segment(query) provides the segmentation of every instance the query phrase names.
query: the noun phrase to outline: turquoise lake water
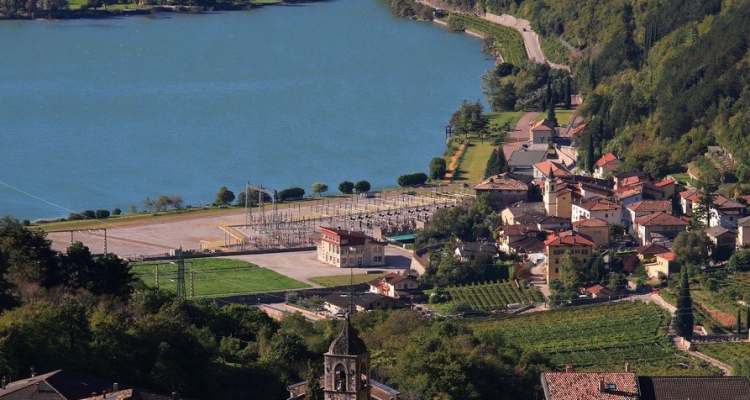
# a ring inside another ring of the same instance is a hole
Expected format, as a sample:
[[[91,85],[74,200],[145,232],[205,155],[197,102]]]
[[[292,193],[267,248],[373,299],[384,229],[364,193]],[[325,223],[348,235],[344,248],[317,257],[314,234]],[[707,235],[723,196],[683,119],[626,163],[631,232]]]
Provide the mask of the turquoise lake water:
[[[399,174],[426,170],[430,159],[443,153],[445,123],[463,99],[475,100],[482,97],[479,75],[493,64],[480,50],[480,42],[468,36],[448,32],[438,25],[394,18],[381,0],[336,0],[308,5],[268,7],[250,11],[192,15],[172,14],[93,20],[47,21],[0,21],[0,180],[65,208],[77,210],[119,207],[126,211],[129,205],[160,194],[181,195],[189,205],[210,203],[221,185],[239,192],[246,181],[278,190],[298,184],[309,192],[312,182],[326,182],[333,192],[341,180],[369,180],[374,187],[393,186]],[[68,212],[0,185],[0,215],[10,214],[22,218],[66,216]]]

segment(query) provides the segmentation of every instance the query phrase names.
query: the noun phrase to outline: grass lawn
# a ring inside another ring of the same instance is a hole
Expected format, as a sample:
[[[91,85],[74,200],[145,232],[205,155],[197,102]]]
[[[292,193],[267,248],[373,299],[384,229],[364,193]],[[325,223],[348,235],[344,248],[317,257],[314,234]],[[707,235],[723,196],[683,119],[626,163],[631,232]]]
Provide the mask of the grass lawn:
[[[195,297],[217,297],[225,295],[247,294],[278,290],[304,288],[308,285],[272,271],[244,261],[218,258],[203,258],[185,260],[185,282],[188,296],[190,296],[190,267],[194,269]],[[155,266],[158,265],[160,289],[176,293],[176,277],[177,265],[166,262],[161,264],[155,263],[135,264],[132,271],[149,287],[156,287],[154,272]]]
[[[86,1],[88,0],[69,0],[68,2],[70,10],[75,10],[79,9],[88,2]]]
[[[459,181],[468,181],[472,183],[480,181],[483,177],[487,162],[494,147],[491,140],[485,139],[483,141],[477,138],[471,138],[464,154],[459,164],[457,173],[454,180]]]
[[[311,278],[309,280],[320,285],[326,287],[342,286],[349,285],[351,280],[355,285],[361,283],[368,282],[372,280],[377,279],[385,274],[354,274],[352,278],[350,275],[343,275],[327,276]]]
[[[570,124],[574,111],[573,109],[568,110],[561,108],[556,108],[555,113],[558,121],[558,125],[562,126]],[[547,111],[540,113],[532,119],[533,122],[541,121],[543,119],[547,117]]]
[[[489,118],[490,123],[490,127],[501,127],[507,124],[513,129],[513,128],[524,113],[523,111],[511,111],[509,112],[496,112],[488,113],[487,115]]]

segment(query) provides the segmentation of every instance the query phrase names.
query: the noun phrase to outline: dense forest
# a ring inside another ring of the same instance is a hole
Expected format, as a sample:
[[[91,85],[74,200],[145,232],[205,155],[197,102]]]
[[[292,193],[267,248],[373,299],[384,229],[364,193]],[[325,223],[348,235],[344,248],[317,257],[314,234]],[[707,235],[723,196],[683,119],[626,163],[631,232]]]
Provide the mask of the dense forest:
[[[575,90],[585,96],[582,114],[589,123],[585,138],[593,141],[597,158],[601,153],[612,152],[626,159],[626,168],[644,170],[656,179],[678,170],[705,152],[708,145],[722,145],[733,154],[736,164],[734,174],[725,180],[741,192],[750,193],[750,137],[747,133],[750,126],[750,72],[748,64],[748,42],[750,38],[750,1],[694,0],[620,1],[602,0],[435,0],[447,8],[475,12],[507,13],[528,19],[542,38],[542,45],[548,55],[563,54],[554,61],[572,66]],[[543,106],[543,80],[551,80],[553,88],[561,88],[561,76],[546,73],[538,67],[521,65],[512,72],[491,71],[483,78],[488,99],[495,109],[529,109]]]
[[[240,305],[219,305],[213,300],[185,302],[147,288],[133,276],[127,263],[114,256],[95,256],[77,242],[61,253],[53,250],[44,233],[27,230],[17,219],[5,218],[0,221],[0,375],[25,378],[32,366],[40,373],[62,368],[165,393],[176,391],[187,397],[208,400],[285,399],[285,386],[303,380],[310,369],[316,374],[322,372],[322,355],[340,331],[340,321],[327,319],[312,323],[298,314],[277,322],[256,308]],[[352,319],[371,351],[374,378],[402,390],[405,399],[443,398],[480,399],[493,398],[530,399],[538,389],[538,372],[551,368],[546,358],[505,343],[501,336],[479,335],[463,325],[426,319],[411,311],[359,313]]]

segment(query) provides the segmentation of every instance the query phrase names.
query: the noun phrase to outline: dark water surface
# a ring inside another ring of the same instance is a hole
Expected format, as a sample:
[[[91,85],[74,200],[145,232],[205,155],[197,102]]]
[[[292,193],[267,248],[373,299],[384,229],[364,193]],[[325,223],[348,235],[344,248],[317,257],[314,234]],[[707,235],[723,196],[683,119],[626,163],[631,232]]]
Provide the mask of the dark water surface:
[[[307,189],[316,181],[326,182],[333,191],[341,180],[368,179],[374,187],[393,186],[398,174],[426,170],[430,159],[444,149],[443,127],[462,99],[481,98],[479,75],[493,64],[480,52],[480,42],[465,35],[449,33],[439,26],[393,18],[384,2],[376,0],[337,0],[304,6],[268,7],[259,10],[196,15],[164,14],[153,17],[132,17],[98,20],[42,21],[0,21],[0,180],[71,210],[122,207],[162,194],[181,195],[191,205],[212,202],[218,188],[225,185],[238,192],[246,180],[278,190],[295,184]],[[67,212],[0,185],[0,215],[9,214],[22,218],[65,216]]]

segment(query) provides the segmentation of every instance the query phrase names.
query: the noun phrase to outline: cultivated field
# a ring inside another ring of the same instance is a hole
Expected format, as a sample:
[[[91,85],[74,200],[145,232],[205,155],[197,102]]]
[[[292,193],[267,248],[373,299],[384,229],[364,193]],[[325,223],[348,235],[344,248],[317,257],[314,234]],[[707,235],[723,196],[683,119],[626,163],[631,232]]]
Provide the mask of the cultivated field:
[[[188,298],[191,294],[191,282],[194,278],[195,297],[213,297],[264,292],[278,290],[302,288],[308,287],[308,285],[254,264],[238,260],[214,258],[185,260],[185,282]],[[158,267],[159,289],[171,292],[176,292],[177,282],[177,264],[164,262],[162,263],[150,263],[136,264],[133,268],[134,273],[149,287],[157,287],[156,268]],[[194,272],[191,279],[191,267]]]
[[[750,359],[750,342],[734,342],[732,343],[721,343],[701,345],[696,345],[696,350],[727,364],[732,365],[735,360],[740,359]]]
[[[535,287],[523,288],[517,287],[514,282],[507,281],[499,282],[491,282],[450,287],[447,290],[451,296],[454,303],[459,303],[464,304],[477,311],[487,311],[504,309],[509,304],[529,304],[535,302],[543,302],[544,298],[541,292]]]
[[[467,29],[485,35],[492,36],[495,41],[495,45],[505,61],[517,65],[523,65],[528,59],[521,34],[516,30],[490,22],[478,17],[468,15],[453,13],[449,18],[461,21]]]
[[[605,305],[569,308],[503,318],[470,322],[479,335],[501,332],[506,340],[525,349],[537,351],[550,357],[553,363],[559,368],[571,363],[575,369],[585,371],[622,370],[626,362],[630,362],[633,370],[639,374],[652,375],[719,375],[719,370],[696,358],[692,358],[676,349],[665,337],[670,318],[667,312],[653,304],[623,302]]]

